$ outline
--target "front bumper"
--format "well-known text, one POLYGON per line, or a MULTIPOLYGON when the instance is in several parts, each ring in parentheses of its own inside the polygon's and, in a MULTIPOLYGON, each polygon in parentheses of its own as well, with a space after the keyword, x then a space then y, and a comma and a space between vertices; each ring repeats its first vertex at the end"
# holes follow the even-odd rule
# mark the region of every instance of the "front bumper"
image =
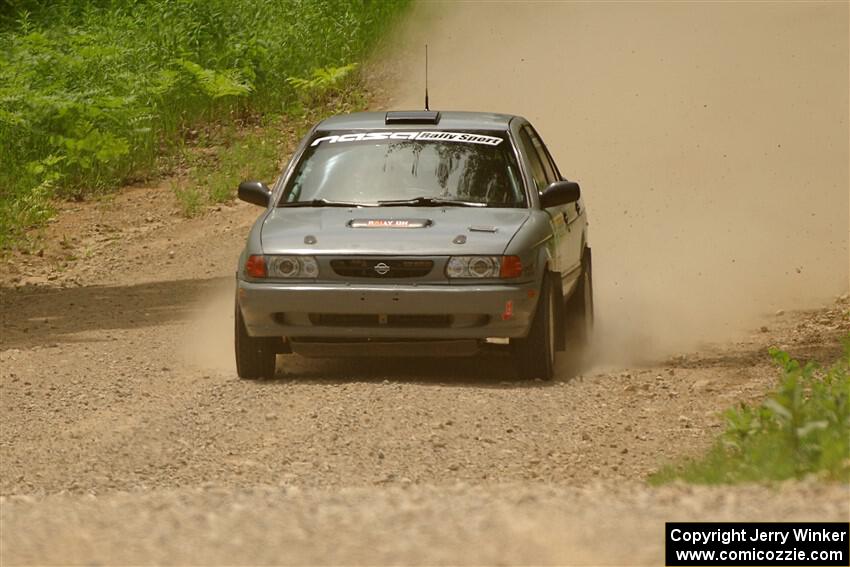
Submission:
POLYGON ((364 339, 369 338, 402 339, 483 339, 489 337, 525 337, 528 333, 538 299, 539 286, 533 282, 511 285, 487 285, 477 284, 455 285, 354 285, 343 283, 280 283, 237 280, 237 299, 249 336, 282 336, 300 338, 364 339))

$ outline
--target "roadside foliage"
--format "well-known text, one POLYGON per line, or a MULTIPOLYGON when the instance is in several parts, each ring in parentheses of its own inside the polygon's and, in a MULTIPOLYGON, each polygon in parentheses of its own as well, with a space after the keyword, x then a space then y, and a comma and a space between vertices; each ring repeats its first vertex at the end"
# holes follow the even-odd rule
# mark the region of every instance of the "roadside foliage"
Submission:
POLYGON ((161 157, 178 154, 190 133, 207 124, 226 125, 259 115, 292 113, 339 87, 408 2, 404 0, 377 2, 366 0, 293 0, 282 2, 255 0, 4 0, 0 5, 0 250, 18 242, 26 229, 44 222, 51 214, 51 198, 77 198, 111 190, 125 182, 156 175, 161 157))
POLYGON ((680 479, 690 482, 710 484, 785 480, 813 475, 826 480, 850 482, 850 335, 844 338, 844 356, 828 368, 821 368, 813 363, 802 364, 780 349, 771 349, 770 354, 781 371, 780 386, 759 405, 742 405, 725 412, 726 430, 704 458, 687 462, 679 466, 668 466, 652 477, 652 482, 659 483, 680 479))

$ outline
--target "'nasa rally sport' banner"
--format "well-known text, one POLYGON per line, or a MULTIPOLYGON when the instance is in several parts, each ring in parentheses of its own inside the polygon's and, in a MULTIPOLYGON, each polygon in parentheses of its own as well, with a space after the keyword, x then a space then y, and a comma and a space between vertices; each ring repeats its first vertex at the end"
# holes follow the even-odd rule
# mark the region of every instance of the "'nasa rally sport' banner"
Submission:
POLYGON ((362 141, 399 140, 437 141, 469 143, 496 146, 502 142, 502 138, 469 133, 463 133, 438 131, 401 132, 384 131, 380 132, 367 132, 325 136, 317 138, 310 145, 316 146, 322 143, 332 143, 362 141))

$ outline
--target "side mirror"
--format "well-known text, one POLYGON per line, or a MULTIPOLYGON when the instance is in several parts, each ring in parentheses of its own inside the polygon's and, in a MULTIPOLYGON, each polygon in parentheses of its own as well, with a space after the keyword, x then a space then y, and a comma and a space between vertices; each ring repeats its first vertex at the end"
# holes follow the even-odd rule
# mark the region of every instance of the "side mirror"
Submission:
POLYGON ((267 207, 271 196, 271 191, 265 184, 259 181, 242 181, 238 187, 238 198, 243 201, 260 206, 267 207))
POLYGON ((580 197, 580 188, 578 183, 570 181, 556 181, 549 185, 543 192, 540 197, 541 207, 548 208, 566 204, 578 201, 580 197))

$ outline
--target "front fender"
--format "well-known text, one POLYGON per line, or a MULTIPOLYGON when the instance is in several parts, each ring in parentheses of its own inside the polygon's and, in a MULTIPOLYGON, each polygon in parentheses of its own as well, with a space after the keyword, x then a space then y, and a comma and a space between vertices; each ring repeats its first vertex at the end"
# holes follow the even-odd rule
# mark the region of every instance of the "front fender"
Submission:
POLYGON ((268 209, 255 221, 250 230, 246 240, 246 244, 240 255, 236 269, 237 276, 241 278, 245 277, 243 270, 248 257, 255 254, 263 254, 261 235, 263 224, 271 209, 268 209))
POLYGON ((544 211, 534 210, 526 221, 520 228, 508 244, 505 250, 504 255, 519 255, 524 265, 530 266, 534 279, 538 285, 542 285, 544 272, 557 265, 556 256, 557 258, 556 242, 551 227, 550 218, 544 211))

